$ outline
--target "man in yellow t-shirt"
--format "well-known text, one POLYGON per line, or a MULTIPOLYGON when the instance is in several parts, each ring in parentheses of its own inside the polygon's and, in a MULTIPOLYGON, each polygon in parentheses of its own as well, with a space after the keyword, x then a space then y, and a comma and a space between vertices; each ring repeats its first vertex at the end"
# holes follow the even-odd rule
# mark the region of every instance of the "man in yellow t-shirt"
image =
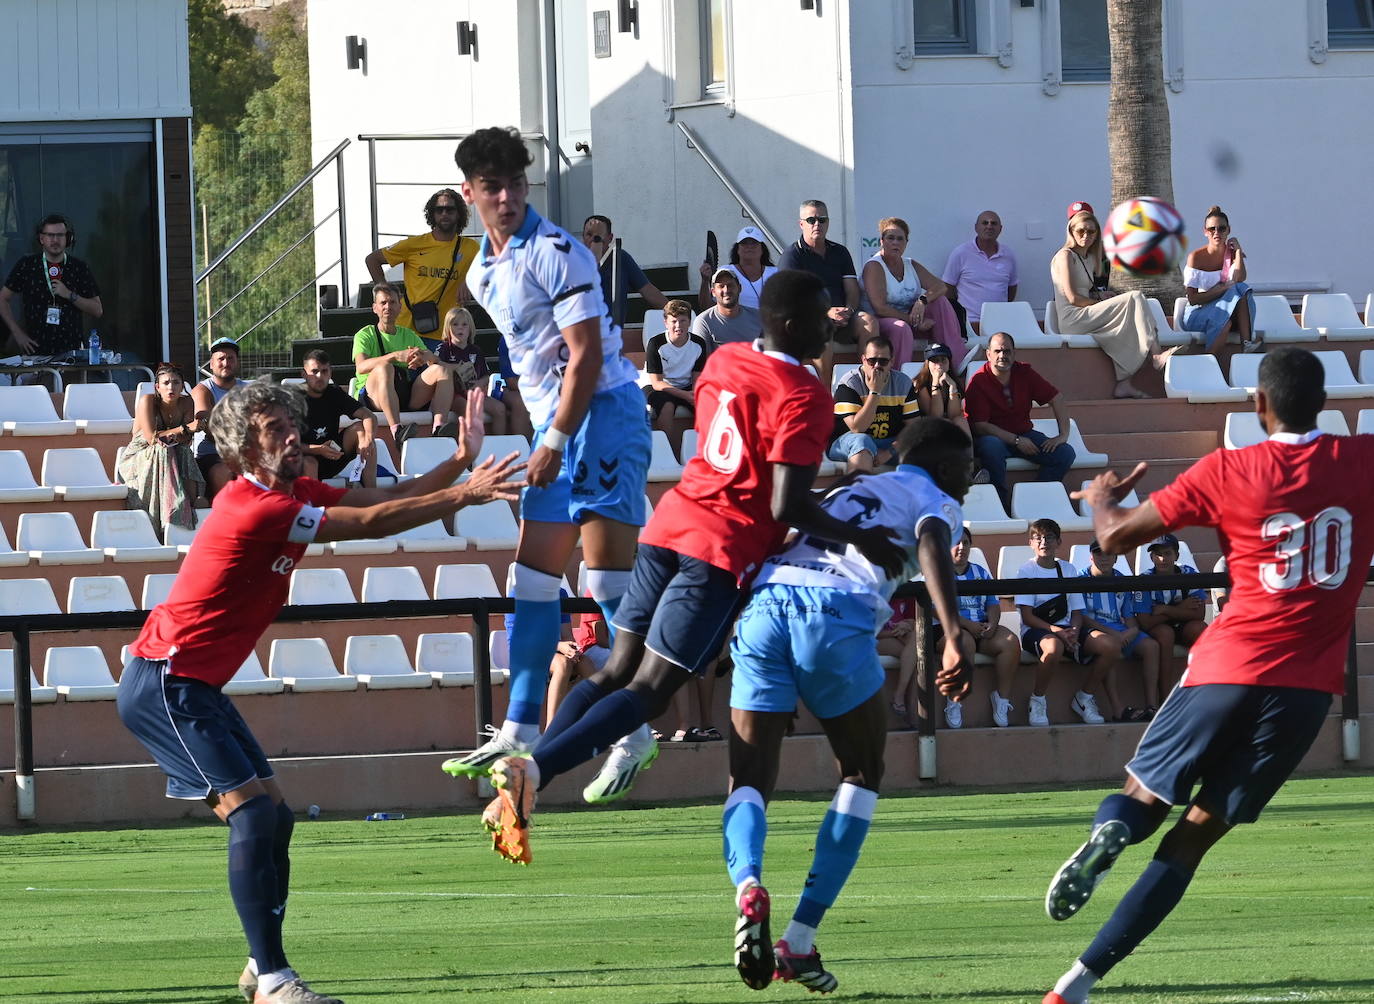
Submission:
POLYGON ((449 418, 454 392, 452 371, 440 363, 436 355, 427 349, 414 331, 399 325, 396 320, 401 303, 399 292, 394 285, 384 282, 374 286, 372 307, 378 322, 355 333, 352 353, 357 373, 351 385, 351 392, 367 408, 382 413, 397 446, 401 446, 414 427, 400 420, 402 411, 430 410, 432 417, 432 435, 454 436, 458 424, 449 418))
MULTIPOLYGON (((454 189, 447 188, 434 192, 425 205, 425 221, 431 228, 429 232, 406 238, 386 247, 375 250, 366 257, 366 266, 374 282, 386 282, 383 266, 402 264, 405 295, 397 321, 398 326, 416 330, 410 304, 426 301, 437 301, 437 320, 441 322, 449 309, 470 298, 465 285, 465 276, 477 253, 478 243, 471 238, 460 236, 468 221, 468 207, 454 189)), ((437 327, 434 331, 420 333, 437 339, 443 336, 437 327)))

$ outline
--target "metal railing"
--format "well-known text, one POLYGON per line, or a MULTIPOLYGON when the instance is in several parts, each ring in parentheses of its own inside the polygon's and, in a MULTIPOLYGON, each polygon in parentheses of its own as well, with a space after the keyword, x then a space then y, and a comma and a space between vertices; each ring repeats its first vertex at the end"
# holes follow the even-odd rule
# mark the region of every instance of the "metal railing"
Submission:
POLYGON ((776 254, 781 254, 785 246, 758 209, 733 180, 723 166, 690 128, 679 119, 674 123, 688 141, 690 148, 694 148, 705 163, 721 182, 743 211, 765 235, 776 254))

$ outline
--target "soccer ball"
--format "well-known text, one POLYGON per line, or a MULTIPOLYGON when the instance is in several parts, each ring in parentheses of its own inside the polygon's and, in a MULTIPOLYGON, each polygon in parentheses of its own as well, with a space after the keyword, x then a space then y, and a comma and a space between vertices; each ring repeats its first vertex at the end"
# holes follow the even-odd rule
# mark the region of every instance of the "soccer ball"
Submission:
POLYGON ((1174 206, 1160 199, 1152 197, 1137 197, 1126 200, 1113 209, 1106 222, 1103 237, 1104 252, 1112 264, 1136 275, 1157 276, 1176 268, 1186 251, 1187 244, 1182 217, 1174 206))

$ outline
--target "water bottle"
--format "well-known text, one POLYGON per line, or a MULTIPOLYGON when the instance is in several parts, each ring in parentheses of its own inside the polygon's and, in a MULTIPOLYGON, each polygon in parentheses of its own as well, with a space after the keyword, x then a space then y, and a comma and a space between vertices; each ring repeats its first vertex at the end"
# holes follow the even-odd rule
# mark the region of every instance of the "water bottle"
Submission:
POLYGON ((320 819, 321 811, 320 806, 316 804, 311 804, 307 810, 308 819, 313 821, 320 819))
POLYGON ((404 820, 406 816, 402 813, 384 812, 376 812, 368 814, 365 818, 366 821, 381 821, 404 820))
POLYGON ((97 330, 91 330, 88 343, 88 363, 92 366, 99 366, 101 363, 101 340, 97 330))

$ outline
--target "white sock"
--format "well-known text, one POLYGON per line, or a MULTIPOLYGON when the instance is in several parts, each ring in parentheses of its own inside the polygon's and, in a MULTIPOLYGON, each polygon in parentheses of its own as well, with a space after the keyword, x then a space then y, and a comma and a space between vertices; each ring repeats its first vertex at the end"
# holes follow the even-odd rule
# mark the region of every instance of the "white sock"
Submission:
POLYGON ((782 938, 787 944, 789 949, 793 954, 802 955, 809 955, 813 949, 817 928, 798 923, 795 919, 790 921, 782 938))
POLYGON ((1069 1004, 1085 1004, 1089 992, 1100 978, 1077 960, 1064 976, 1059 980, 1054 989, 1069 1004))
POLYGON ((259 973, 258 992, 264 995, 270 994, 283 984, 298 976, 290 967, 268 973, 259 973))
POLYGON ((250 956, 247 960, 247 966, 250 972, 255 976, 257 976, 259 971, 257 963, 255 959, 250 956))
POLYGON ((532 746, 540 737, 540 730, 538 724, 519 723, 508 719, 503 722, 500 732, 501 736, 515 743, 528 748, 532 746))

